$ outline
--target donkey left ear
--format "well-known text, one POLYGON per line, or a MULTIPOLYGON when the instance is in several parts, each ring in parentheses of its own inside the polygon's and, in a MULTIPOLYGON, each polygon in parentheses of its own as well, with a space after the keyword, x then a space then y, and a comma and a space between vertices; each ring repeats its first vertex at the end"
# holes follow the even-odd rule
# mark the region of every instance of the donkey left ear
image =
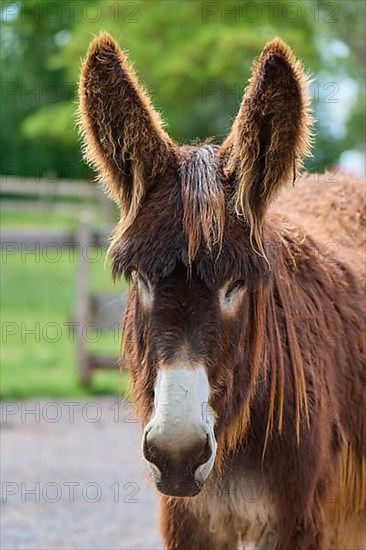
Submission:
POLYGON ((312 121, 307 93, 308 80, 300 64, 290 49, 281 39, 277 38, 266 45, 259 58, 253 65, 253 72, 241 104, 239 112, 234 122, 230 133, 220 149, 220 159, 222 170, 227 177, 235 180, 236 190, 236 208, 238 213, 244 216, 249 225, 251 240, 263 254, 263 248, 261 236, 263 221, 266 210, 282 186, 292 178, 295 179, 297 170, 304 156, 309 156, 311 139, 310 129, 312 121))
POLYGON ((97 170, 109 193, 119 205, 124 216, 125 227, 131 223, 136 215, 143 199, 149 189, 165 171, 175 146, 164 130, 159 115, 153 108, 148 95, 139 83, 135 74, 125 54, 108 34, 102 32, 91 44, 82 66, 79 93, 80 97, 79 120, 83 137, 86 160, 97 170))

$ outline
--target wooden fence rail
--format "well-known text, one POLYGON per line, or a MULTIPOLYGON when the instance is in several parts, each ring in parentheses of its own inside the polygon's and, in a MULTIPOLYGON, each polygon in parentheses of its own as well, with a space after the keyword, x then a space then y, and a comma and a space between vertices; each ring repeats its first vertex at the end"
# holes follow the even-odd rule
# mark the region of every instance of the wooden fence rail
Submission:
POLYGON ((81 203, 98 212, 107 223, 115 220, 115 214, 112 202, 107 199, 98 183, 81 180, 70 181, 66 179, 50 180, 43 178, 26 178, 0 175, 0 196, 3 212, 29 212, 29 205, 32 204, 32 212, 41 214, 55 212, 61 214, 77 214, 81 203))
POLYGON ((60 198, 65 200, 74 199, 81 199, 83 200, 100 198, 101 192, 96 184, 82 180, 72 182, 67 180, 61 179, 55 181, 51 181, 46 179, 32 178, 23 178, 11 176, 0 176, 0 196, 9 195, 23 197, 36 197, 40 198, 49 197, 60 198))

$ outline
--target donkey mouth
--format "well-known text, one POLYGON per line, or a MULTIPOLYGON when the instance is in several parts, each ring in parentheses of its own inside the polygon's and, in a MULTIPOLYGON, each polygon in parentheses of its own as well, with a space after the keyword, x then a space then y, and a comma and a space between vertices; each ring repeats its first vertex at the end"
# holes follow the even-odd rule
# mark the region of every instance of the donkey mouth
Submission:
POLYGON ((181 465, 174 467, 171 463, 169 468, 159 468, 151 462, 147 462, 149 470, 158 491, 164 495, 176 497, 192 497, 198 494, 201 490, 211 470, 213 457, 197 468, 185 467, 181 465))
POLYGON ((201 490, 203 486, 203 483, 194 479, 190 480, 185 480, 181 482, 178 480, 167 480, 162 477, 159 481, 155 484, 158 491, 163 494, 168 496, 179 497, 192 497, 198 494, 201 490))

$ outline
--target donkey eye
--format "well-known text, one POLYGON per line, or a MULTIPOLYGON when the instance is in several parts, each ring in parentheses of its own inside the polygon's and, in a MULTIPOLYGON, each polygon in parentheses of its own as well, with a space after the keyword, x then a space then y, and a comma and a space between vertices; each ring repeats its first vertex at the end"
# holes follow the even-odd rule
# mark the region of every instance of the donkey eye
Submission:
POLYGON ((239 279, 227 286, 220 289, 219 296, 219 301, 222 313, 231 315, 234 314, 241 301, 242 293, 245 288, 245 281, 240 279, 239 279))
POLYGON ((137 276, 137 280, 139 287, 143 290, 148 293, 150 293, 150 285, 146 278, 140 273, 138 273, 137 276))
POLYGON ((229 301, 230 300, 233 298, 238 291, 244 288, 244 281, 242 280, 237 280, 232 284, 226 292, 225 295, 225 300, 229 301))

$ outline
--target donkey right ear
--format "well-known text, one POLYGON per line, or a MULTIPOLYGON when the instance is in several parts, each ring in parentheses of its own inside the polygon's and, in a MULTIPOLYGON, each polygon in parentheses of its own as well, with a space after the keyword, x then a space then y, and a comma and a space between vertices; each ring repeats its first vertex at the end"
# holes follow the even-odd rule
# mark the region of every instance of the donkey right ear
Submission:
POLYGON ((84 155, 88 163, 96 169, 108 192, 120 206, 127 226, 133 221, 144 197, 159 175, 163 174, 174 147, 174 143, 164 131, 159 116, 154 110, 147 94, 138 83, 135 73, 128 63, 125 55, 109 35, 102 33, 91 44, 82 66, 79 90, 80 101, 79 110, 79 121, 84 144, 84 155))
POLYGON ((263 255, 262 230, 266 211, 283 186, 290 180, 294 180, 303 158, 310 155, 312 119, 307 91, 308 79, 301 64, 295 57, 291 49, 278 37, 267 44, 253 67, 252 75, 242 101, 240 108, 229 135, 221 147, 220 153, 222 170, 227 177, 233 180, 236 190, 236 210, 239 215, 243 215, 248 224, 252 243, 263 255))

